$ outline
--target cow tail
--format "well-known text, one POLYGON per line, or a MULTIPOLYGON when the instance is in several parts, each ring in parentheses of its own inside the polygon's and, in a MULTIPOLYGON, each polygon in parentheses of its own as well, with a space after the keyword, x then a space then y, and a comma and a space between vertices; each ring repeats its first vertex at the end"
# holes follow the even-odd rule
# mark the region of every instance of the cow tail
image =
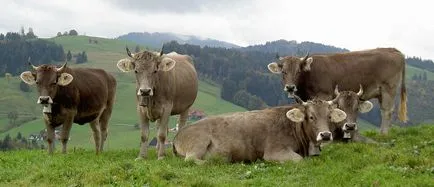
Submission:
POLYGON ((399 120, 403 122, 407 122, 408 119, 407 114, 407 95, 405 81, 405 73, 406 69, 405 64, 405 60, 404 62, 404 66, 402 71, 401 84, 400 104, 400 107, 398 116, 399 120))

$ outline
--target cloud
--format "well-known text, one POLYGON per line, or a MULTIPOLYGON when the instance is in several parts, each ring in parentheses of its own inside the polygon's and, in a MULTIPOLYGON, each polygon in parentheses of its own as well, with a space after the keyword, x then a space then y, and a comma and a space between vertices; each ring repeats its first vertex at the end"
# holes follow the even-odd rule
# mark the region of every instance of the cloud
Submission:
POLYGON ((41 37, 53 37, 59 31, 63 32, 74 28, 81 34, 112 38, 131 32, 170 32, 211 38, 231 42, 242 46, 262 43, 279 39, 317 42, 355 50, 383 47, 395 47, 408 56, 419 56, 426 58, 434 59, 434 36, 434 17, 430 15, 431 10, 428 2, 420 0, 404 1, 398 1, 386 0, 382 1, 370 0, 359 1, 321 0, 290 1, 284 0, 240 0, 236 1, 228 0, 148 0, 144 1, 134 0, 123 1, 119 0, 76 0, 72 1, 64 0, 51 1, 29 0, 15 0, 1 3, 4 7, 0 13, 0 32, 13 31, 18 31, 21 26, 32 27, 37 35, 41 37))

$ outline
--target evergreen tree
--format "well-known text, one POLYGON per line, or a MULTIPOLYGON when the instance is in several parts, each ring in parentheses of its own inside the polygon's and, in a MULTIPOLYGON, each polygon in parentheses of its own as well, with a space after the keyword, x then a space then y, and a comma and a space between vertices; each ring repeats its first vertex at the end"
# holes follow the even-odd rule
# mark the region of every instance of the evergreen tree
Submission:
POLYGON ((424 70, 422 77, 422 80, 425 81, 427 81, 427 74, 424 70))
POLYGON ((71 51, 69 50, 68 49, 67 56, 66 55, 68 63, 70 60, 71 62, 72 56, 71 51))
POLYGON ((0 40, 4 40, 5 38, 5 36, 2 32, 0 35, 0 40))
POLYGON ((136 45, 135 50, 134 49, 135 53, 139 53, 140 51, 140 46, 138 45, 136 45))

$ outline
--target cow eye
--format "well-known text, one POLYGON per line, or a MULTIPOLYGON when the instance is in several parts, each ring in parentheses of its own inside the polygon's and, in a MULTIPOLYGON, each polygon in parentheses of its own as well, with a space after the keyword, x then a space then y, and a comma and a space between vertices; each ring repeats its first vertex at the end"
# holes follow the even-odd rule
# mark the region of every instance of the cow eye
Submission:
POLYGON ((54 86, 58 83, 54 82, 49 85, 54 86))
POLYGON ((157 73, 157 69, 156 71, 155 69, 153 73, 157 73))
POLYGON ((134 71, 137 75, 138 71, 137 70, 134 71))
POLYGON ((287 72, 286 71, 282 71, 282 74, 287 74, 287 72))
POLYGON ((314 120, 314 117, 312 116, 309 117, 310 120, 314 120))
POLYGON ((36 84, 39 85, 39 81, 36 81, 36 84))

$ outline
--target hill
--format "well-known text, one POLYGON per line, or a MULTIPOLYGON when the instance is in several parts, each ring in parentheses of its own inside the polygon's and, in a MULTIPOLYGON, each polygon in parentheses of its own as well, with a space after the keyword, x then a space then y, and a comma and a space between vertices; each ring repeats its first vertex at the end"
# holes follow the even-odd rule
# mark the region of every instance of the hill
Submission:
MULTIPOLYGON (((73 67, 95 67, 102 68, 114 74, 118 82, 116 104, 112 116, 109 127, 108 149, 127 148, 137 148, 139 141, 140 132, 135 126, 138 120, 136 112, 134 91, 135 89, 135 79, 133 75, 122 73, 117 69, 116 64, 117 60, 125 57, 125 45, 134 46, 138 44, 112 39, 97 38, 92 37, 93 40, 98 40, 98 44, 90 44, 88 41, 89 37, 83 36, 63 36, 50 39, 48 39, 64 46, 65 51, 71 50, 74 54, 84 50, 88 54, 89 62, 84 64, 75 65, 74 63, 69 63, 73 67)), ((19 110, 23 108, 31 113, 37 119, 23 124, 6 132, 0 133, 0 139, 9 134, 14 137, 20 131, 25 137, 32 133, 36 133, 45 128, 40 113, 41 108, 36 103, 36 95, 35 91, 27 94, 22 94, 19 89, 19 77, 12 77, 12 81, 0 92, 0 106, 6 108, 0 108, 2 111, 19 110)), ((210 115, 236 111, 244 111, 245 109, 223 100, 220 97, 220 87, 200 80, 198 97, 192 108, 205 111, 205 115, 210 115)), ((74 124, 72 129, 70 145, 80 147, 93 148, 91 132, 89 125, 81 126, 74 124)), ((7 125, 8 119, 4 115, 0 117, 0 130, 7 125)), ((177 117, 172 117, 170 121, 170 126, 173 127, 176 123, 177 117)), ((0 86, 7 85, 5 77, 0 80, 0 86)), ((152 130, 152 137, 156 130, 152 130)), ((155 129, 155 124, 150 126, 155 129)))
POLYGON ((151 48, 160 49, 164 43, 172 41, 176 41, 182 44, 187 44, 198 45, 202 47, 207 46, 211 47, 234 48, 240 47, 231 43, 226 42, 208 38, 202 38, 197 36, 189 35, 184 35, 173 33, 161 33, 157 32, 153 33, 144 32, 142 33, 136 32, 132 32, 127 34, 117 37, 117 39, 135 42, 144 45, 150 46, 151 48))
POLYGON ((432 186, 434 175, 434 142, 432 138, 434 131, 434 125, 424 125, 410 128, 392 128, 388 136, 382 136, 374 131, 364 133, 379 142, 379 144, 341 143, 334 143, 323 148, 320 156, 307 158, 298 163, 289 162, 282 164, 259 161, 249 164, 239 163, 231 164, 223 163, 217 158, 202 165, 186 162, 170 153, 164 160, 156 160, 155 149, 150 149, 149 159, 142 161, 134 161, 137 151, 136 149, 123 149, 107 151, 96 157, 91 150, 76 149, 66 155, 58 153, 47 157, 45 150, 25 150, 4 152, 0 158, 0 163, 2 167, 0 171, 0 186, 139 186, 281 186, 432 186))

